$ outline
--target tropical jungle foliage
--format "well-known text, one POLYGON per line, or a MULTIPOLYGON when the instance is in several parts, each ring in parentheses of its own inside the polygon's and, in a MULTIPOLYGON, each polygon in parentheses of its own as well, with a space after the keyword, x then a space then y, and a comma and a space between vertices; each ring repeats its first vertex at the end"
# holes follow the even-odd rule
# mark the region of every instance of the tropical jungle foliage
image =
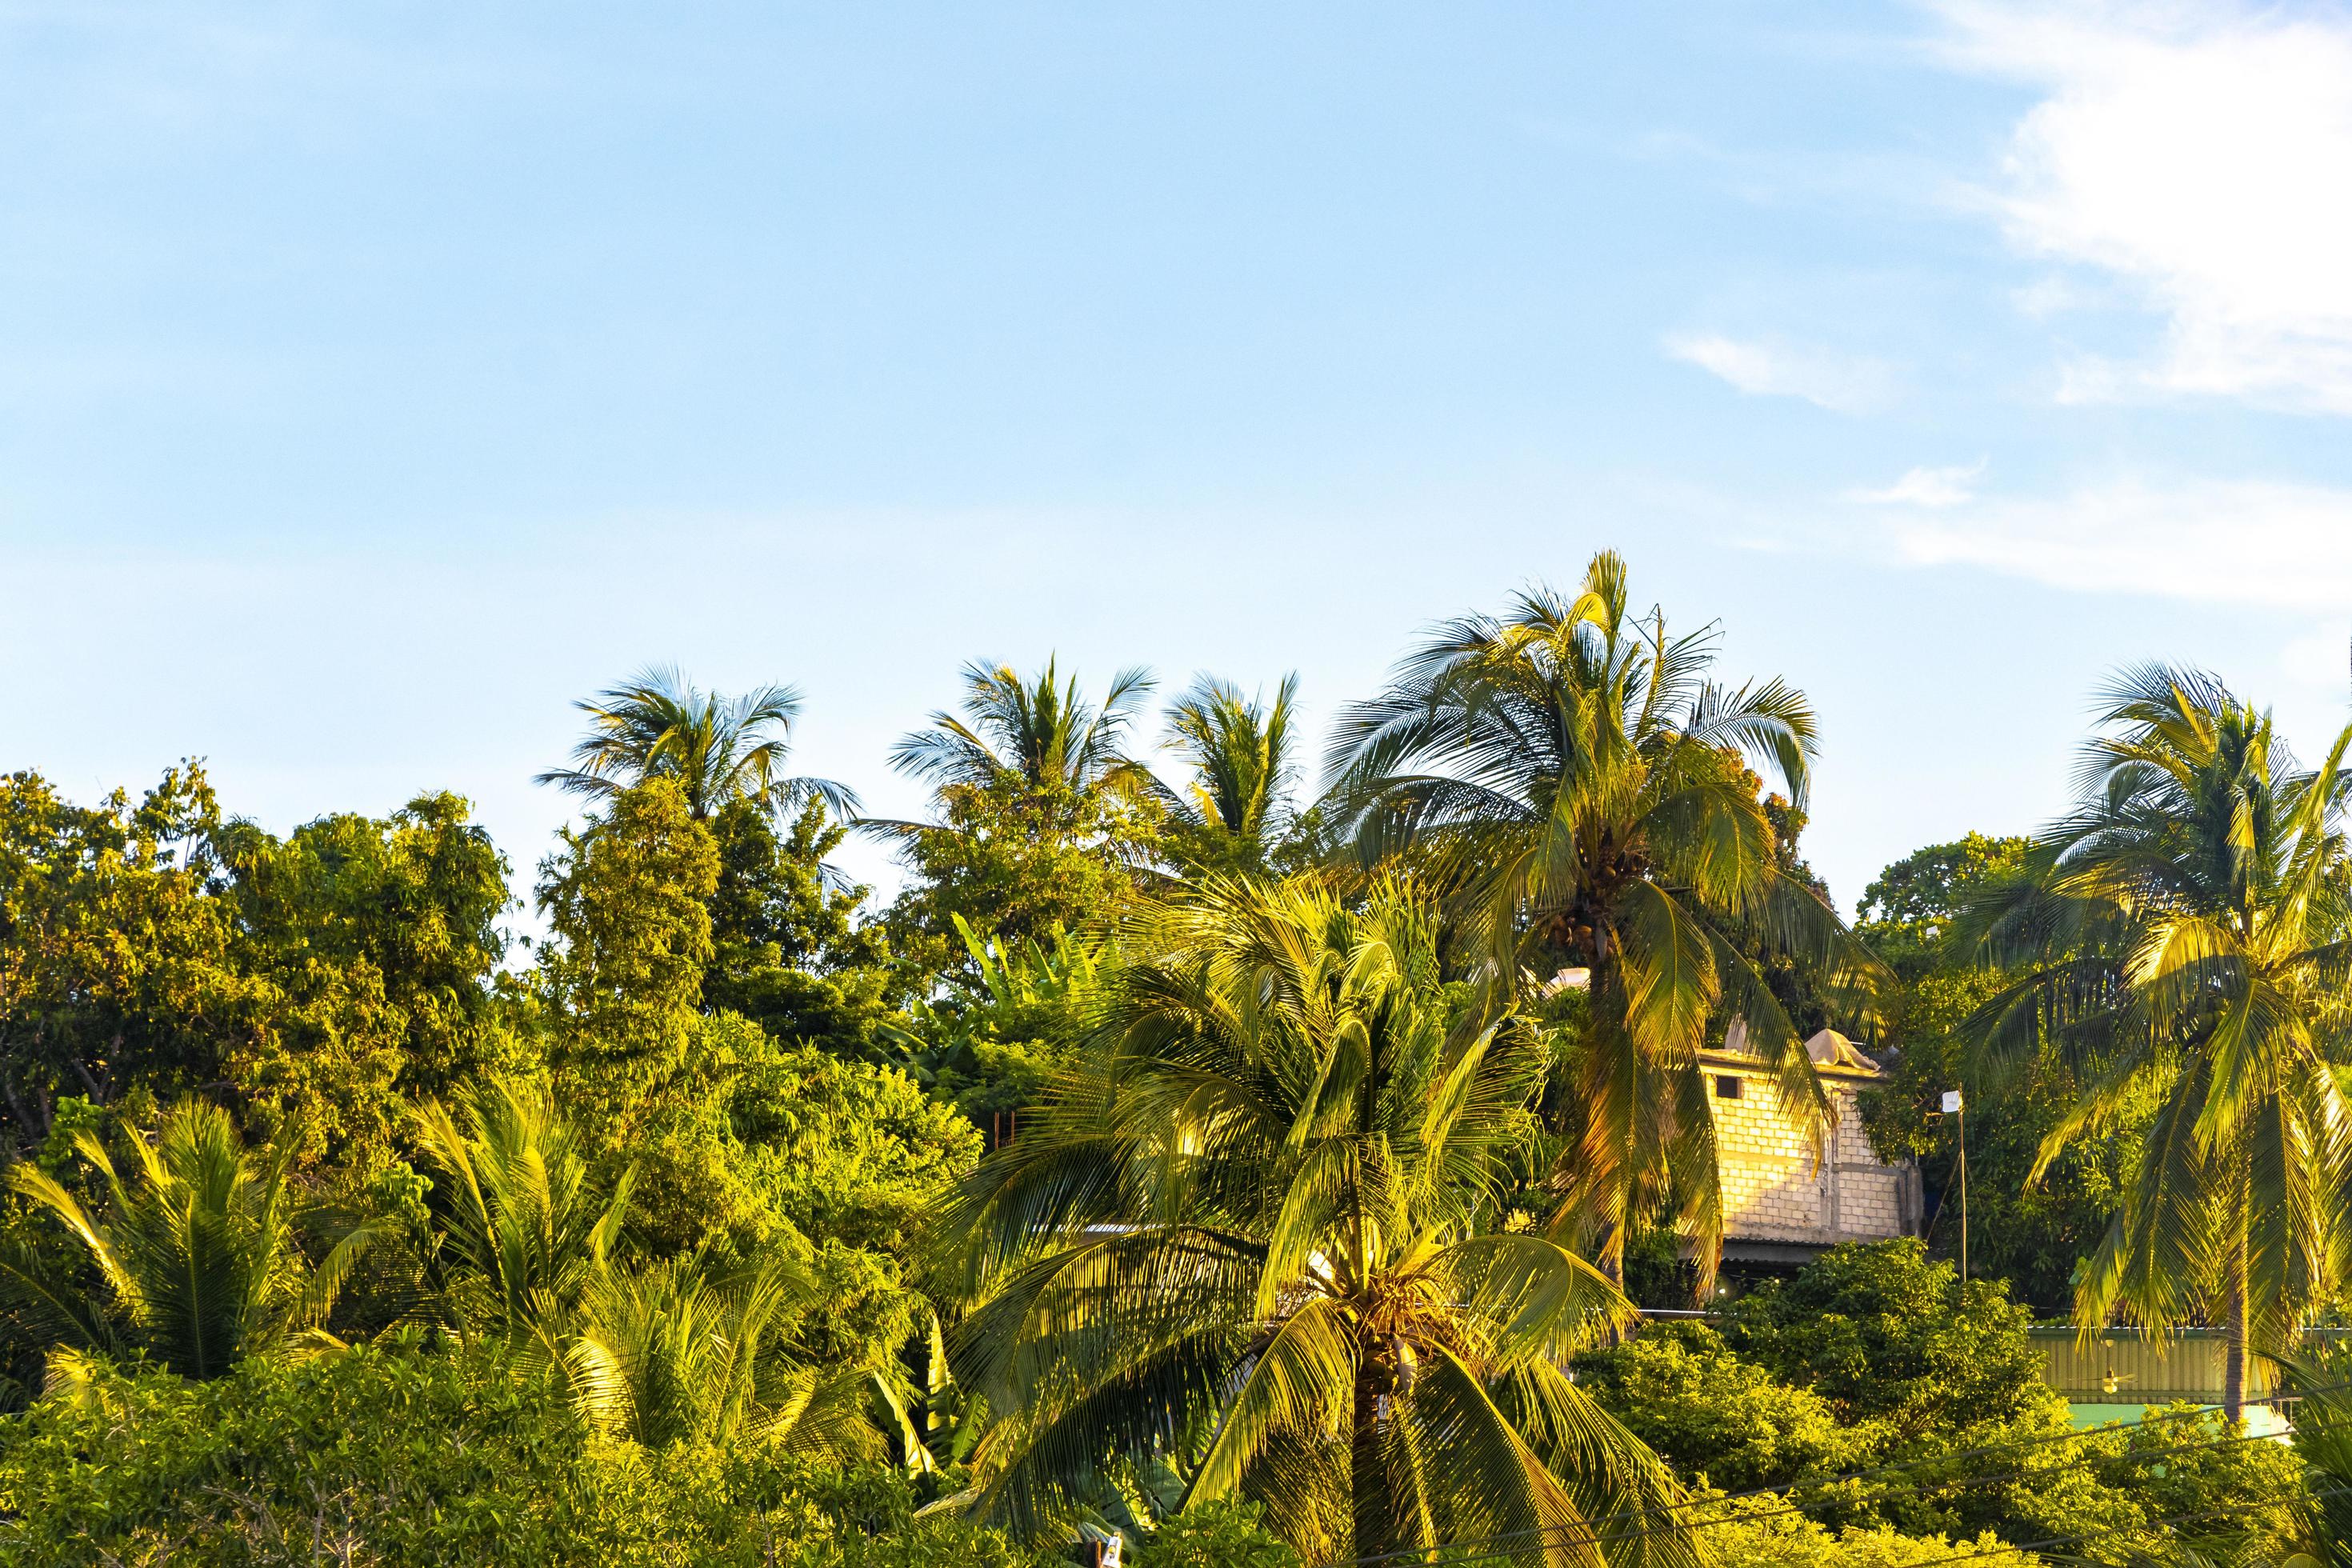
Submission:
POLYGON ((586 733, 542 778, 583 807, 525 879, 451 794, 275 831, 235 816, 192 760, 146 791, 79 805, 28 770, 0 785, 0 1564, 1036 1564, 1087 1562, 1113 1542, 1146 1568, 1426 1563, 1913 1568, 1987 1555, 2200 1563, 2343 1560, 2340 1363, 2295 1336, 2341 1309, 2352 1140, 2342 1106, 2346 739, 2304 767, 2258 710, 2198 672, 2132 671, 2105 711, 2079 809, 2031 839, 1969 837, 1893 864, 1845 925, 1801 853, 1822 726, 1785 680, 1716 679, 1717 627, 1674 632, 1607 552, 1575 584, 1438 626, 1376 694, 1340 710, 1312 781, 1298 683, 1194 679, 1154 721, 1151 677, 971 663, 960 695, 884 759, 930 793, 918 821, 870 819, 846 787, 793 771, 793 687, 718 694, 657 666, 580 704, 586 733), (1957 1173, 1937 1094, 1969 1089, 1976 1278, 1957 1278, 1946 1205, 1925 1238, 1840 1249, 1781 1278, 1719 1266, 1725 1221, 1704 1050, 1748 1049, 1817 1148, 1836 1116, 1803 1039, 1829 1025, 1880 1056, 1868 1131, 1938 1199, 1957 1173), (2033 1312, 2226 1327, 2247 1356, 2274 1356, 2314 1412, 2290 1448, 2197 1411, 2077 1435, 2024 1335, 2033 1312), (904 879, 880 899, 828 863, 853 831, 892 847, 904 879))

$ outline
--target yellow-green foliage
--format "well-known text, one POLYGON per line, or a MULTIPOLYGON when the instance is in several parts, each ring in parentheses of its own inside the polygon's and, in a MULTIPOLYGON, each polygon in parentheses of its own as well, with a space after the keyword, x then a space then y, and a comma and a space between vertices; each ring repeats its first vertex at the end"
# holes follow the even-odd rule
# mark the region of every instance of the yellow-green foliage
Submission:
POLYGON ((248 1361, 228 1378, 197 1385, 153 1373, 102 1372, 76 1400, 47 1400, 0 1429, 0 1564, 7 1568, 89 1568, 137 1563, 205 1568, 331 1563, 385 1568, 667 1568, 680 1563, 786 1568, 907 1568, 940 1563, 1001 1568, 1034 1562, 994 1533, 950 1518, 916 1520, 918 1495, 903 1474, 817 1470, 758 1447, 648 1449, 596 1435, 546 1384, 499 1362, 391 1344, 287 1366, 248 1361))

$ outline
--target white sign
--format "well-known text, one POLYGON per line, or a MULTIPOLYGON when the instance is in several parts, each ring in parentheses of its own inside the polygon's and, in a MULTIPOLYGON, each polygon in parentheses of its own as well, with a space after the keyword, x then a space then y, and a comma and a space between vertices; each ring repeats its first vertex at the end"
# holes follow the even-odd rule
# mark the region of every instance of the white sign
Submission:
POLYGON ((1963 1107, 1962 1091, 1955 1089, 1943 1092, 1941 1099, 1941 1108, 1943 1112, 1948 1114, 1959 1112, 1963 1107))

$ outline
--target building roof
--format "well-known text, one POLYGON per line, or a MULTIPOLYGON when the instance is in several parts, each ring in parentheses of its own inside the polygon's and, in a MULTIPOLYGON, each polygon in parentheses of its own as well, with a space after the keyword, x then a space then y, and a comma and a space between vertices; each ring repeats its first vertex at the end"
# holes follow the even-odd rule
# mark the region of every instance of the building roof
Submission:
MULTIPOLYGON (((1807 1052, 1818 1073, 1829 1077, 1872 1080, 1884 1077, 1884 1071, 1875 1060, 1862 1052, 1848 1037, 1834 1029, 1823 1028, 1805 1042, 1807 1052)), ((1743 1019, 1733 1019, 1724 1047, 1702 1049, 1698 1054, 1702 1063, 1757 1074, 1770 1072, 1770 1066, 1747 1049, 1747 1032, 1743 1019)))

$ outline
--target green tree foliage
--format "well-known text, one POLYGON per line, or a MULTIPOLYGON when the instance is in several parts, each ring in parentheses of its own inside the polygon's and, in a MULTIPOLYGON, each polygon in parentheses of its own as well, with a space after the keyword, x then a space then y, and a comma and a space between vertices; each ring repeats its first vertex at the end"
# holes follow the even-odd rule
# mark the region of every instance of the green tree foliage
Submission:
POLYGON ((973 1168, 981 1151, 980 1132, 897 1068, 846 1062, 810 1047, 774 1055, 738 1092, 731 1106, 733 1132, 751 1152, 755 1179, 777 1215, 806 1237, 904 1257, 943 1194, 973 1168))
MULTIPOLYGON (((952 1345, 960 1377, 1002 1415, 975 1454, 980 1510, 1033 1532, 1067 1515, 1104 1468, 1154 1448, 1182 1455, 1190 1477, 1183 1505, 1235 1496, 1265 1504, 1269 1527, 1311 1559, 1414 1549, 1510 1531, 1534 1531, 1528 1560, 1568 1562, 1594 1520, 1663 1519, 1675 1492, 1654 1460, 1566 1377, 1557 1359, 1625 1316, 1624 1301, 1595 1269, 1549 1239, 1484 1229, 1507 1164, 1533 1131, 1528 1110, 1547 1064, 1540 1039, 1516 1017, 1482 1024, 1442 978, 1433 912, 1392 883, 1349 908, 1313 881, 1270 887, 1211 882, 1196 900, 1139 914, 1127 936, 1135 954, 1121 988, 1121 1047, 1063 1089, 1032 1131, 983 1163, 943 1220, 939 1279, 963 1317, 952 1345)), ((1649 1541, 1653 1561, 1680 1561, 1683 1545, 1672 1529, 1649 1541)))
POLYGON ((102 1103, 134 1088, 164 1099, 194 1088, 229 1089, 273 1136, 283 1128, 306 1164, 332 1157, 361 1168, 389 1157, 400 1103, 514 1058, 491 982, 505 946, 495 922, 509 904, 505 863, 455 795, 423 795, 386 820, 340 815, 307 825, 282 842, 247 822, 225 822, 200 767, 175 768, 134 810, 119 793, 94 809, 70 806, 31 773, 0 781, 0 1093, 23 1142, 38 1141, 57 1094, 79 1093, 102 1103))
POLYGON ((453 795, 277 831, 225 815, 198 764, 83 806, 24 772, 0 787, 0 1564, 719 1564, 725 1568, 1044 1568, 1116 1531, 1141 1568, 1275 1568, 1370 1557, 1691 1568, 1704 1558, 1814 1568, 1924 1568, 2050 1538, 2119 1568, 2343 1561, 2327 1366, 2291 1364, 2306 1403, 2293 1448, 2190 1409, 2083 1435, 2040 1377, 2023 1301, 2171 1321, 2243 1313, 2258 1339, 2334 1300, 2351 1248, 2352 1133, 2335 1085, 2347 1054, 2346 736, 2316 771, 2294 763, 2262 716, 2205 677, 2144 671, 2116 694, 2083 805, 2032 844, 1970 837, 1890 866, 1844 931, 1801 854, 1814 721, 1784 683, 1713 684, 1714 637, 1630 614, 1623 563, 1599 555, 1578 589, 1447 626, 1340 726, 1333 791, 1299 810, 1294 680, 1265 701, 1204 678, 1169 713, 1170 784, 1129 753, 1150 681, 970 667, 961 708, 899 742, 890 761, 934 792, 923 823, 852 822, 845 790, 786 773, 798 697, 782 687, 727 699, 655 669, 584 704, 593 728, 554 782, 585 800, 536 881, 548 935, 507 967, 508 863, 453 795), (1720 1225, 1701 1049, 1739 1019, 1800 1119, 1823 1108, 1799 1037, 1827 1022, 1866 1032, 1892 1070, 1866 1110, 1879 1148, 1945 1173, 1937 1090, 1969 1092, 1975 1282, 1913 1242, 1841 1249, 1693 1324, 1640 1321, 1612 1274, 1683 1287, 1720 1225), (825 864, 851 826, 887 837, 910 877, 880 916, 825 864))
POLYGON ((1145 1542, 1137 1560, 1139 1568, 1301 1568, 1301 1559, 1288 1544, 1265 1528, 1262 1508, 1243 1502, 1202 1503, 1168 1520, 1145 1542))
POLYGON ((2086 756, 2081 804, 2037 840, 2028 873, 1985 904, 1979 917, 1987 958, 2016 975, 1971 1021, 1994 1073, 2054 1042, 2084 1085, 2080 1099, 2043 1140, 2039 1167, 2078 1140, 2107 1134, 2150 1093, 2161 1098, 2116 1215, 2077 1285, 2076 1313, 2088 1325, 2122 1312, 2158 1327, 2204 1321, 2223 1326, 2231 1341, 2225 1405, 2240 1408, 2248 1345, 2282 1346, 2304 1312, 2341 1288, 2352 1243, 2342 1205, 2318 1197, 2352 1186, 2352 1117, 2335 1073, 2344 1055, 2351 878, 2341 829, 2352 726, 2337 734, 2317 770, 2300 768, 2263 712, 2207 674, 2149 665, 2117 678, 2086 756))
POLYGON ((1569 1232, 1593 1237, 1603 1263, 1617 1269, 1630 1227, 1667 1204, 1711 1273, 1722 1233, 1711 1115, 1696 1057, 1713 1019, 1742 1016, 1749 1047, 1775 1068, 1783 1107, 1822 1134, 1827 1105, 1797 1028, 1749 951, 1751 942, 1800 959, 1850 1020, 1868 1017, 1880 968, 1804 878, 1780 861, 1749 760, 1804 804, 1816 724, 1804 697, 1778 679, 1729 690, 1708 680, 1717 628, 1670 637, 1662 611, 1633 618, 1623 560, 1605 552, 1594 558, 1576 595, 1529 592, 1502 618, 1472 615, 1447 625, 1408 658, 1382 695, 1343 711, 1331 751, 1340 822, 1367 862, 1402 852, 1447 895, 1458 917, 1481 935, 1497 980, 1516 989, 1523 964, 1538 979, 1567 966, 1586 970, 1590 1002, 1561 1112, 1570 1142, 1559 1171, 1569 1232))
POLYGON ((1929 1259, 1918 1241, 1906 1240, 1835 1247, 1789 1280, 1769 1282, 1735 1302, 1726 1337, 1741 1356, 1821 1395, 1844 1422, 1883 1421, 1897 1447, 1934 1433, 1956 1434, 1981 1422, 2005 1427, 2024 1419, 2064 1415, 2063 1403, 2040 1380, 2040 1356, 2024 1336, 2032 1316, 1997 1284, 1971 1279, 1964 1288, 1950 1266, 1929 1259))
POLYGON ((1004 667, 968 666, 962 716, 935 712, 930 728, 904 737, 891 752, 891 765, 934 786, 937 818, 929 824, 867 821, 866 827, 897 842, 912 879, 889 915, 895 943, 926 977, 961 970, 955 921, 1013 942, 1105 919, 1133 899, 1157 854, 1163 813, 1148 770, 1123 751, 1128 728, 1151 681, 1140 669, 1120 672, 1098 707, 1083 698, 1076 677, 1063 679, 1051 659, 1033 681, 1004 667))
POLYGON ((56 1097, 72 1093, 103 1103, 136 1084, 163 1098, 224 1079, 229 1052, 254 1038, 263 999, 236 963, 234 920, 220 898, 211 836, 221 826, 217 803, 200 766, 174 768, 134 807, 119 790, 95 807, 74 807, 35 773, 0 777, 0 1092, 16 1143, 36 1146, 47 1131, 56 1097))
POLYGON ((863 1368, 818 1365, 792 1354, 784 1331, 822 1286, 818 1279, 780 1259, 733 1270, 714 1269, 699 1258, 676 1256, 631 1268, 604 1267, 594 1272, 568 1326, 562 1363, 576 1405, 595 1424, 652 1448, 702 1442, 724 1448, 759 1445, 793 1456, 835 1461, 883 1458, 881 1436, 866 1412, 875 1392, 863 1368))
POLYGON ((910 1007, 903 1063, 934 1095, 954 1104, 983 1127, 1037 1102, 1055 1076, 1070 1063, 1095 1026, 1118 961, 1115 942, 1101 933, 1056 930, 1048 943, 1034 937, 1009 943, 994 939, 983 941, 959 917, 955 923, 978 982, 935 999, 918 998, 910 1007))
POLYGON ((824 864, 847 830, 829 818, 822 803, 812 802, 781 832, 773 816, 746 799, 722 807, 709 821, 719 855, 718 882, 710 900, 712 957, 701 986, 706 1005, 746 1016, 781 1041, 806 1043, 845 1057, 873 1057, 883 1050, 882 1034, 892 1020, 890 952, 881 924, 856 920, 866 889, 835 883, 824 864))
POLYGON ((549 1350, 558 1325, 589 1279, 618 1247, 635 1171, 625 1171, 609 1193, 593 1183, 587 1152, 543 1086, 506 1079, 470 1085, 458 1091, 454 1108, 430 1101, 420 1110, 415 1139, 430 1176, 431 1228, 418 1235, 435 1311, 439 1320, 468 1342, 491 1334, 549 1350))
POLYGON ((2020 837, 1996 837, 1972 832, 1958 841, 1928 846, 1886 867, 1868 886, 1858 903, 1855 931, 1901 978, 1909 981, 1950 965, 1948 940, 1973 895, 2022 870, 2031 841, 2020 837))
POLYGON ((734 700, 699 690, 676 667, 650 667, 628 681, 576 705, 591 721, 590 731, 574 749, 572 768, 542 773, 537 780, 604 802, 656 777, 674 781, 696 821, 706 821, 732 801, 744 800, 772 810, 797 810, 815 800, 845 817, 858 809, 855 794, 829 780, 782 775, 802 699, 791 686, 766 686, 734 700))
MULTIPOLYGON (((2007 984, 2001 973, 1975 963, 1957 927, 1971 903, 2023 872, 2029 840, 1972 834, 1956 842, 1929 846, 1888 867, 1859 900, 1855 931, 1899 977, 1887 1000, 1880 1058, 1888 1080, 1863 1099, 1864 1120, 1874 1146, 1885 1158, 1915 1157, 1931 1191, 1950 1196, 1958 1149, 1955 1123, 1940 1114, 1940 1095, 1957 1087, 1968 1092, 1972 1269, 1984 1277, 2008 1279, 2014 1295, 2045 1315, 2062 1314, 2071 1303, 2074 1279, 2104 1233, 2138 1158, 2141 1133, 2156 1107, 2153 1094, 2120 1110, 2116 1136, 2074 1143, 2032 1180, 2043 1141, 2079 1098, 2084 1086, 2063 1054, 2044 1042, 2019 1069, 1994 1082, 1977 1072, 1964 1024, 2007 984)), ((1959 1215, 1948 1204, 1932 1237, 1947 1256, 1958 1249, 1959 1215)))
MULTIPOLYGON (((62 1223, 88 1254, 106 1290, 102 1310, 76 1299, 79 1278, 23 1277, 11 1279, 22 1300, 45 1307, 59 1342, 95 1351, 133 1346, 176 1373, 198 1379, 221 1375, 246 1355, 286 1348, 323 1320, 358 1250, 377 1237, 375 1227, 355 1228, 314 1268, 299 1248, 286 1174, 290 1150, 284 1146, 258 1156, 247 1151, 224 1110, 192 1099, 166 1111, 154 1142, 132 1135, 137 1177, 126 1181, 101 1139, 88 1131, 76 1135, 74 1148, 101 1179, 104 1202, 94 1213, 47 1171, 26 1162, 9 1169, 8 1184, 62 1223)), ((79 1375, 86 1361, 53 1354, 48 1371, 52 1386, 79 1375)))
POLYGON ((1922 1560, 1924 1543, 1947 1536, 1988 1545, 2088 1536, 2082 1553, 2105 1562, 2167 1561, 2185 1541, 2219 1561, 2280 1561, 2301 1499, 2299 1468, 2282 1445, 2257 1440, 2188 1406, 2158 1413, 2150 1424, 2074 1435, 2063 1399, 2042 1384, 2026 1314, 1983 1280, 1966 1287, 1912 1240, 1835 1248, 1790 1279, 1741 1299, 1717 1325, 1646 1326, 1635 1340, 1580 1357, 1579 1380, 1684 1475, 1731 1491, 1795 1485, 1790 1494, 1711 1504, 1704 1535, 1728 1562, 1745 1552, 1797 1563, 1922 1560), (2158 1521, 2186 1516, 2199 1521, 2176 1532, 2158 1521), (2255 1499, 2279 1499, 2281 1509, 2247 1510, 2255 1499))
POLYGON ((1230 683, 1204 676, 1173 705, 1169 720, 1170 742, 1190 773, 1179 788, 1167 792, 1166 854, 1187 874, 1265 875, 1275 869, 1297 826, 1289 793, 1297 782, 1293 720, 1297 677, 1286 676, 1270 705, 1250 699, 1230 683))
POLYGON ((1717 1329, 1696 1321, 1650 1325, 1633 1339, 1581 1355, 1575 1365, 1579 1381, 1638 1437, 1696 1482, 1737 1492, 1780 1487, 1854 1468, 1874 1451, 1874 1433, 1843 1425, 1839 1412, 1811 1387, 1778 1379, 1767 1367, 1735 1354, 1717 1329))
POLYGON ((215 835, 237 932, 236 964, 261 988, 263 1023, 229 1058, 227 1074, 269 1124, 287 1128, 307 1159, 331 1152, 362 1166, 389 1157, 402 1106, 480 1074, 521 1067, 525 1053, 508 1027, 492 982, 507 946, 496 921, 510 907, 506 862, 457 795, 421 795, 386 820, 343 814, 310 822, 281 842, 248 823, 232 823, 215 835))
POLYGON ((612 795, 606 810, 580 829, 564 831, 561 848, 542 868, 538 897, 554 941, 541 952, 540 989, 549 1018, 548 1057, 569 1108, 611 1145, 675 1105, 700 1030, 703 977, 714 957, 709 905, 719 885, 719 861, 716 842, 674 779, 656 777, 612 795))
POLYGON ((2309 1494, 2297 1518, 2303 1549, 2326 1568, 2342 1568, 2352 1562, 2352 1356, 2337 1346, 2317 1353, 2280 1358, 2284 1384, 2301 1398, 2293 1442, 2310 1476, 2309 1494))
POLYGON ((453 1356, 397 1341, 287 1366, 248 1361, 226 1378, 194 1386, 151 1373, 99 1371, 79 1399, 46 1402, 0 1431, 0 1563, 9 1568, 109 1568, 130 1562, 239 1568, 320 1563, 444 1564, 450 1568, 670 1568, 682 1562, 724 1568, 1046 1568, 1055 1558, 1016 1551, 1001 1535, 950 1516, 916 1517, 923 1497, 903 1473, 818 1468, 766 1445, 678 1445, 657 1453, 601 1436, 548 1382, 522 1378, 488 1351, 453 1356))

